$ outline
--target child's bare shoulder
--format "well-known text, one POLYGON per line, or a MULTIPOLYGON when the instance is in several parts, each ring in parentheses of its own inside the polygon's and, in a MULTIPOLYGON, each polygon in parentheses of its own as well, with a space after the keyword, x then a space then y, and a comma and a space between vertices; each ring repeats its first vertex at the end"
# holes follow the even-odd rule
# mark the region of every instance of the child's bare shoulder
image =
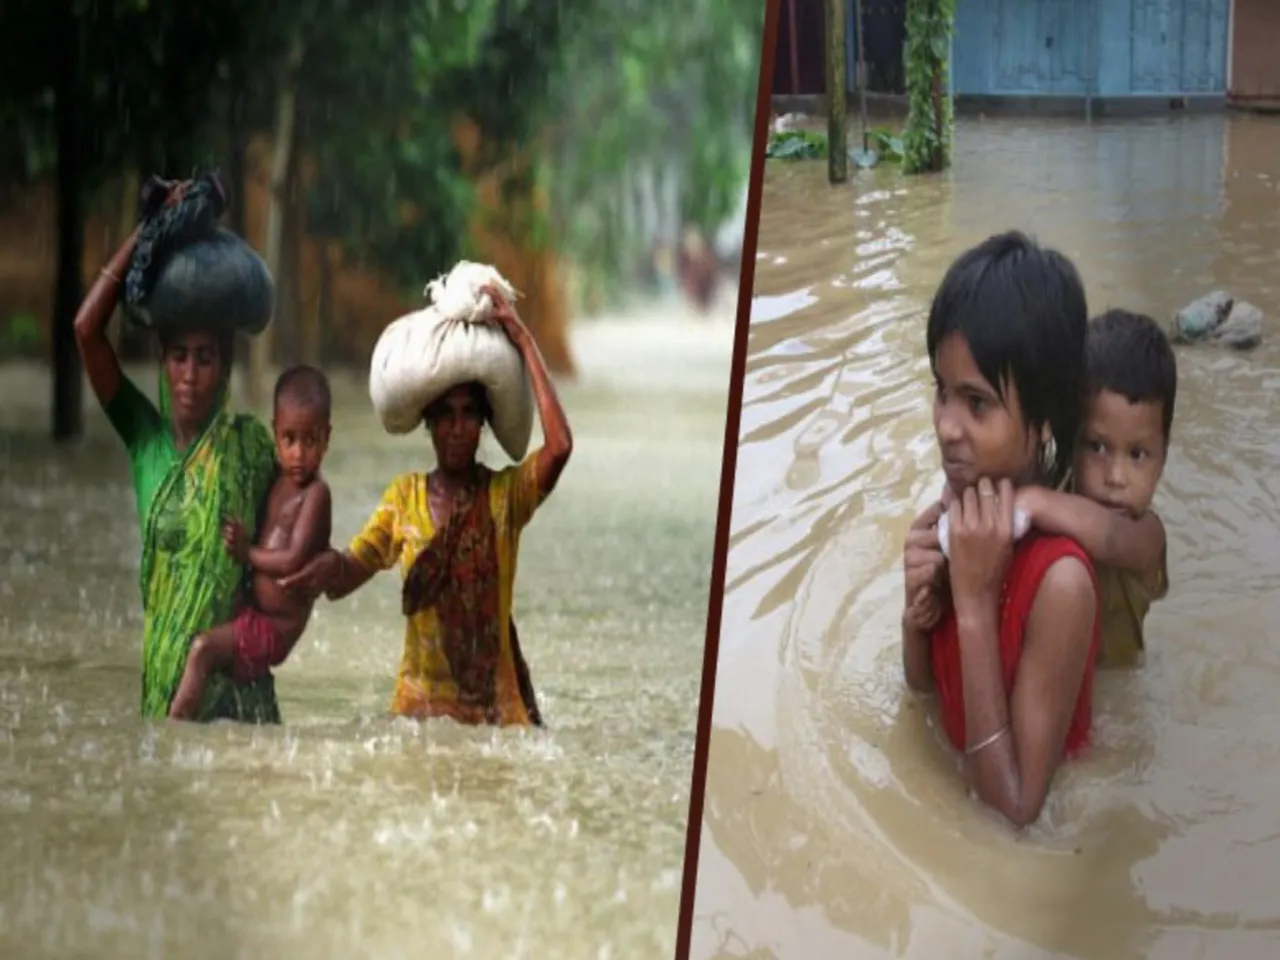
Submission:
POLYGON ((317 476, 308 487, 306 493, 306 499, 313 505, 313 509, 326 515, 331 511, 332 500, 330 488, 325 480, 317 476))

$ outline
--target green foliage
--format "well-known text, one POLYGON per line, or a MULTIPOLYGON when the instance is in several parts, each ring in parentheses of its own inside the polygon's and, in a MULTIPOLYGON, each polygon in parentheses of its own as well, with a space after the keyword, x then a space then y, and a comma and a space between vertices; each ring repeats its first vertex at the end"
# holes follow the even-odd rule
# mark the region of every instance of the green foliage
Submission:
POLYGON ((199 149, 202 122, 208 115, 208 90, 215 85, 224 55, 241 41, 239 23, 254 7, 244 0, 196 4, 138 0, 91 3, 87 0, 9 0, 0 6, 0 117, 16 133, 1 152, 3 174, 25 180, 50 173, 56 160, 54 133, 56 91, 61 87, 72 108, 77 167, 84 190, 93 192, 127 163, 139 163, 158 169, 179 169, 190 165, 199 149), (59 69, 61 51, 66 50, 70 72, 59 69))
MULTIPOLYGON (((469 230, 475 211, 475 177, 509 159, 533 139, 549 111, 550 84, 561 58, 562 36, 592 4, 571 0, 551 4, 528 0, 387 0, 372 8, 350 3, 332 12, 319 0, 320 5, 302 33, 304 59, 296 77, 302 147, 317 160, 318 178, 307 199, 308 227, 314 235, 337 238, 358 258, 388 272, 416 297, 423 283, 469 252, 469 230), (450 124, 464 116, 480 126, 483 152, 466 171, 452 143, 450 124)), ((502 224, 534 245, 549 242, 547 224, 518 201, 504 215, 525 220, 502 224)), ((527 197, 537 170, 517 169, 508 189, 527 197)))
POLYGON ((825 159, 827 153, 828 143, 826 135, 818 132, 791 130, 792 131, 771 132, 766 149, 766 159, 797 160, 825 159))
POLYGON ((27 357, 37 355, 42 347, 42 341, 40 327, 35 318, 27 314, 20 314, 12 317, 4 324, 0 326, 0 360, 15 357, 27 357))
MULTIPOLYGON (((782 160, 808 160, 825 159, 828 147, 827 136, 821 132, 801 130, 771 132, 766 149, 766 158, 782 160)), ((905 148, 902 137, 894 130, 887 128, 873 128, 867 131, 868 144, 877 152, 881 163, 899 163, 903 161, 905 148)))
POLYGON ((245 0, 9 0, 0 6, 0 118, 8 134, 0 148, 0 176, 12 184, 52 173, 55 159, 55 91, 59 86, 58 39, 66 36, 78 54, 70 95, 75 106, 78 165, 88 194, 130 168, 182 177, 196 167, 226 167, 235 140, 273 133, 282 82, 296 92, 298 149, 315 163, 315 178, 304 205, 310 233, 339 241, 356 259, 384 270, 413 290, 468 251, 466 237, 475 212, 474 180, 483 170, 519 157, 511 190, 525 196, 535 181, 547 185, 559 214, 552 222, 518 201, 508 214, 525 218, 513 226, 534 245, 555 244, 616 275, 631 251, 615 219, 602 214, 636 159, 669 161, 683 172, 682 214, 708 230, 734 209, 747 170, 764 5, 725 0, 607 2, 586 0, 285 0, 262 5, 245 0), (479 123, 486 151, 464 172, 449 131, 460 116, 479 123), (287 71, 288 54, 296 48, 301 58, 287 71))
POLYGON ((954 117, 948 90, 948 81, 950 41, 954 25, 955 0, 907 0, 906 21, 907 34, 904 55, 908 96, 908 116, 902 140, 905 173, 935 172, 945 169, 950 163, 954 129, 954 117))
POLYGON ((887 163, 902 163, 905 158, 905 144, 901 134, 889 128, 873 128, 868 131, 868 139, 873 148, 879 153, 880 161, 887 163))
POLYGON ((450 136, 450 124, 464 107, 442 90, 477 63, 497 5, 496 0, 465 4, 416 0, 393 0, 375 5, 333 9, 323 3, 299 34, 303 55, 295 80, 299 118, 299 148, 315 160, 317 178, 305 202, 310 234, 339 240, 358 259, 386 271, 410 292, 419 294, 425 281, 446 269, 463 250, 473 198, 469 180, 463 175, 450 136))
POLYGON ((557 231, 577 260, 592 274, 616 279, 641 255, 647 238, 628 228, 626 208, 636 203, 638 178, 646 169, 679 178, 679 216, 709 233, 736 210, 749 168, 765 4, 735 0, 598 0, 581 4, 573 33, 566 33, 563 58, 549 96, 559 118, 553 125, 549 173, 557 231))

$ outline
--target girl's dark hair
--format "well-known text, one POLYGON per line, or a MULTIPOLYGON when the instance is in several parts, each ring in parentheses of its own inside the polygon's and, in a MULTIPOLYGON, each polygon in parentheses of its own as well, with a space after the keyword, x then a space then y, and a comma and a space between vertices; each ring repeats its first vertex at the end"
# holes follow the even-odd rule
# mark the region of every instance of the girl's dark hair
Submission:
MULTIPOLYGON (((493 412, 489 400, 487 392, 482 384, 477 381, 472 381, 463 385, 469 390, 481 418, 482 424, 491 423, 493 418, 493 412)), ((423 421, 429 425, 443 410, 443 402, 447 392, 423 410, 423 421)))
POLYGON ((1053 456, 1042 464, 1048 482, 1056 486, 1068 472, 1081 419, 1085 385, 1085 349, 1088 315, 1084 288, 1074 264, 1060 252, 1042 247, 1020 231, 1012 231, 992 236, 953 261, 933 299, 928 318, 927 350, 935 376, 939 346, 950 335, 958 332, 965 340, 981 373, 1004 401, 1007 382, 1016 386, 1025 423, 1038 432, 1048 423, 1054 442, 1053 456))

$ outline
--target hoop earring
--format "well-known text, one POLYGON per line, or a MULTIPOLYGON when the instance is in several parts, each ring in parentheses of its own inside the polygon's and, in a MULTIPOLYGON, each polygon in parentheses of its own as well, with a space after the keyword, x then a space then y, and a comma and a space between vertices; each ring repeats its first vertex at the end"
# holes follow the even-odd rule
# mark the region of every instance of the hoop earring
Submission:
POLYGON ((1052 476, 1054 467, 1057 459, 1057 453, 1056 440, 1051 437, 1048 441, 1040 445, 1039 459, 1042 472, 1047 477, 1052 476))

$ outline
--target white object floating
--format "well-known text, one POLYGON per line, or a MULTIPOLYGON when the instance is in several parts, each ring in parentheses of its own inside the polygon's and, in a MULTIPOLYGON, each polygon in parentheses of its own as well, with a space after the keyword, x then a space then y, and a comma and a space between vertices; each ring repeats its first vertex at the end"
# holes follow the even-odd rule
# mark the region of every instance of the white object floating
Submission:
MULTIPOLYGON (((1013 537, 1016 541, 1025 535, 1030 527, 1030 519, 1026 511, 1016 507, 1013 518, 1013 537)), ((944 556, 949 558, 949 515, 944 513, 938 522, 937 530, 941 552, 944 556)))

